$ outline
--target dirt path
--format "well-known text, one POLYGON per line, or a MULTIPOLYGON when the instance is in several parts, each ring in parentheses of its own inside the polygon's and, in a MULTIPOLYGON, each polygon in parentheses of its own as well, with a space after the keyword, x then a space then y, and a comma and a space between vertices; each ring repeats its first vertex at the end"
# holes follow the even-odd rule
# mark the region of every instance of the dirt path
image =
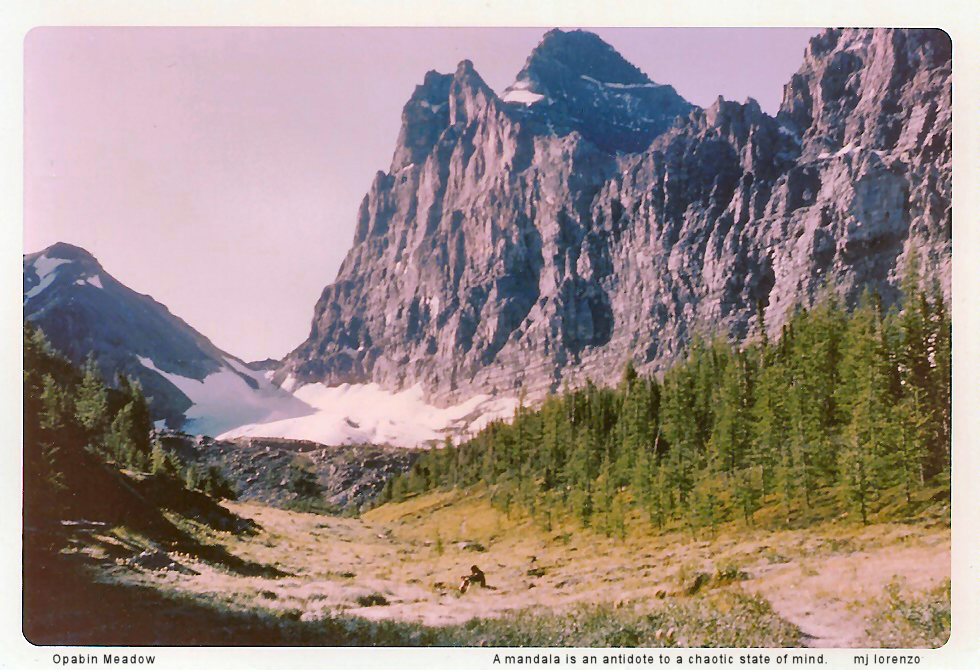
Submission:
POLYGON ((781 616, 798 626, 804 636, 803 642, 809 647, 830 648, 850 648, 876 645, 877 641, 867 639, 865 633, 869 617, 881 603, 890 585, 906 593, 920 592, 937 586, 950 576, 951 567, 949 531, 923 533, 899 526, 869 530, 865 548, 859 551, 847 551, 797 558, 783 565, 768 566, 757 571, 745 587, 764 596, 781 616))

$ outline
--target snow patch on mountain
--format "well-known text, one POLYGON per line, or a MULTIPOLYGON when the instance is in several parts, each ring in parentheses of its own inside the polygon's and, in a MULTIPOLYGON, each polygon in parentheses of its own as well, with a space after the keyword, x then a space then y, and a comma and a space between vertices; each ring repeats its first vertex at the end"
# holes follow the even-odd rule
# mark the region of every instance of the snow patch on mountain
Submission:
POLYGON ((440 408, 427 404, 421 384, 397 393, 382 390, 378 384, 346 384, 330 387, 318 383, 300 386, 293 395, 315 409, 314 413, 304 416, 240 426, 218 436, 221 440, 239 437, 273 437, 308 440, 330 445, 369 443, 409 448, 423 446, 434 441, 439 442, 449 435, 457 438, 477 432, 493 420, 511 418, 518 405, 518 399, 480 395, 452 407, 440 408))
POLYGON ((433 112, 433 113, 437 113, 447 106, 448 103, 433 104, 428 101, 423 99, 419 101, 420 106, 429 110, 433 112))
POLYGON ((289 392, 294 391, 298 383, 297 379, 293 374, 289 374, 280 386, 284 391, 289 392))
POLYGON ((302 401, 270 383, 261 372, 253 371, 232 359, 225 359, 226 367, 207 376, 201 381, 161 370, 149 358, 139 357, 140 364, 161 375, 180 390, 194 404, 186 413, 186 422, 182 428, 189 433, 217 435, 243 425, 265 422, 272 422, 311 413, 314 409, 302 401), (258 389, 253 388, 241 377, 242 373, 257 381, 258 389))
POLYGON ((36 273, 39 279, 39 284, 28 291, 24 296, 24 303, 43 292, 57 277, 56 268, 71 261, 59 258, 51 258, 43 254, 35 260, 33 265, 36 273))
POLYGON ((632 89, 641 89, 645 88, 650 89, 661 88, 661 85, 652 82, 627 84, 612 82, 603 82, 595 79, 583 73, 580 78, 600 87, 625 90, 632 89))
POLYGON ((515 88, 508 91, 503 95, 502 100, 506 102, 512 102, 527 105, 531 105, 541 100, 546 99, 544 95, 538 94, 522 88, 518 89, 515 88))
POLYGON ((79 279, 74 282, 77 285, 82 285, 89 284, 96 287, 100 289, 104 289, 100 279, 98 276, 91 276, 85 279, 79 279))

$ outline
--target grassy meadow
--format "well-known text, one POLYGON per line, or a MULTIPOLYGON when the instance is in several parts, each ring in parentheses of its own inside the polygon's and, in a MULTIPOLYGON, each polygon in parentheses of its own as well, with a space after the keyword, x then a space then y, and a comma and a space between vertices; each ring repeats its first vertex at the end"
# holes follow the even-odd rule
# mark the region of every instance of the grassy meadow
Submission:
POLYGON ((332 517, 227 501, 221 505, 244 523, 210 524, 171 512, 166 517, 185 539, 167 543, 120 525, 65 526, 51 542, 63 545, 58 554, 48 552, 48 576, 25 602, 28 639, 41 644, 449 645, 475 646, 714 647, 937 647, 949 634, 950 535, 948 518, 923 516, 910 522, 858 525, 844 519, 795 530, 761 531, 730 523, 700 536, 680 527, 657 533, 637 518, 630 518, 624 538, 605 536, 556 517, 547 526, 527 516, 504 513, 490 505, 490 490, 479 488, 424 494, 374 509, 357 518, 332 517), (459 594, 458 583, 474 564, 486 573, 488 586, 459 594), (155 554, 173 562, 162 569, 145 558, 155 554), (82 570, 84 579, 64 577, 82 570))

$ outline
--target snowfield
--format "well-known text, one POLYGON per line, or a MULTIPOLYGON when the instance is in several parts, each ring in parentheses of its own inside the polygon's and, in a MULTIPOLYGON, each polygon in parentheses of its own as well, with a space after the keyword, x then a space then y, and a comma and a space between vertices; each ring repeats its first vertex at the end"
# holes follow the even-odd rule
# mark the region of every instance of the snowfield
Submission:
POLYGON ((272 437, 314 441, 325 445, 384 444, 406 448, 423 447, 434 441, 441 442, 448 435, 457 438, 476 433, 492 420, 512 418, 518 405, 518 399, 479 395, 453 407, 439 408, 427 403, 421 385, 397 393, 384 390, 374 383, 329 387, 319 383, 301 385, 290 375, 280 387, 271 383, 268 373, 251 370, 237 360, 225 358, 225 367, 200 381, 161 370, 150 358, 139 357, 141 364, 166 378, 195 404, 186 412, 187 421, 181 428, 190 433, 214 436, 220 439, 243 437, 272 437), (258 386, 257 390, 245 382, 243 375, 253 378, 258 386))
POLYGON ((442 441, 447 434, 456 438, 477 432, 493 420, 511 418, 519 402, 514 398, 499 398, 483 395, 472 398, 461 404, 446 408, 438 408, 425 402, 424 393, 420 385, 395 393, 383 390, 375 383, 330 387, 317 383, 298 387, 293 393, 296 398, 315 409, 311 414, 238 426, 218 436, 221 440, 237 437, 274 437, 309 440, 329 445, 369 443, 409 448, 423 446, 432 441, 442 441))
POLYGON ((166 372, 158 368, 150 358, 139 357, 141 364, 163 376, 189 398, 194 405, 186 412, 187 421, 182 428, 187 432, 214 436, 244 424, 279 420, 311 413, 315 409, 269 382, 262 373, 251 370, 234 360, 225 359, 226 367, 209 375, 201 381, 166 372), (249 376, 257 382, 259 389, 253 389, 238 373, 249 376))

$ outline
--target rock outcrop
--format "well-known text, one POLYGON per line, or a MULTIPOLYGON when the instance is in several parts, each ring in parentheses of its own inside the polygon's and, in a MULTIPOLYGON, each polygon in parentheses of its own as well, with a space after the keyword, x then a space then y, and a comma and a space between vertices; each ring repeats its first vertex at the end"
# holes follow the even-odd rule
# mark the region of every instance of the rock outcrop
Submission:
POLYGON ((177 452, 184 460, 204 469, 216 468, 229 483, 238 500, 259 502, 278 508, 297 508, 306 503, 326 504, 327 508, 337 511, 358 509, 376 498, 388 480, 409 470, 424 451, 379 445, 324 445, 309 441, 274 438, 239 438, 231 440, 217 440, 167 431, 159 437, 167 448, 177 452))
POLYGON ((686 103, 671 88, 655 84, 593 34, 549 32, 511 86, 499 98, 465 60, 452 76, 430 72, 404 108, 402 129, 389 171, 378 173, 360 208, 354 242, 334 284, 326 287, 316 305, 309 338, 285 359, 276 377, 332 383, 375 381, 395 390, 421 382, 434 399, 446 401, 479 392, 540 393, 587 377, 600 382, 616 378, 628 357, 642 369, 661 369, 675 359, 695 332, 744 340, 758 327, 760 309, 773 332, 798 305, 809 305, 828 283, 850 302, 868 287, 876 287, 887 302, 894 301, 909 249, 917 249, 925 282, 937 282, 948 298, 951 272, 951 46, 947 34, 936 30, 828 30, 812 40, 774 118, 753 102, 718 101, 705 110, 686 103))

